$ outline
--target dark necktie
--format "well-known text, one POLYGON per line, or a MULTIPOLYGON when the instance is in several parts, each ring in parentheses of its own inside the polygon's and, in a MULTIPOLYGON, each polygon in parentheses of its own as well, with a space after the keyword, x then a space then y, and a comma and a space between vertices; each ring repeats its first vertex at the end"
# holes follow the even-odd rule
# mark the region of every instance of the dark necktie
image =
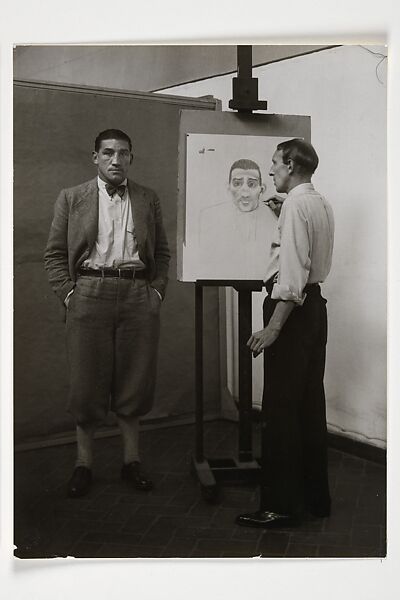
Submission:
POLYGON ((118 186, 115 187, 109 184, 105 185, 106 190, 110 197, 111 197, 116 193, 122 198, 125 192, 126 186, 122 184, 118 186))

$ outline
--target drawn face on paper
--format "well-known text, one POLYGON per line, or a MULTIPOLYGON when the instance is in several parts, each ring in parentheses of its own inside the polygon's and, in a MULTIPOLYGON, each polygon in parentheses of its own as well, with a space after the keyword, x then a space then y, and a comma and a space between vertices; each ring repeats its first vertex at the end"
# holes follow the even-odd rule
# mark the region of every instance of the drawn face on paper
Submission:
POLYGON ((273 181, 277 192, 287 192, 290 178, 289 165, 283 163, 282 158, 282 150, 276 151, 275 152, 272 158, 272 164, 269 173, 270 176, 273 177, 273 181))
POLYGON ((257 169, 248 169, 236 168, 232 170, 229 186, 229 190, 235 205, 241 212, 250 212, 256 209, 259 205, 259 200, 261 195, 264 191, 265 187, 261 182, 259 173, 257 169))

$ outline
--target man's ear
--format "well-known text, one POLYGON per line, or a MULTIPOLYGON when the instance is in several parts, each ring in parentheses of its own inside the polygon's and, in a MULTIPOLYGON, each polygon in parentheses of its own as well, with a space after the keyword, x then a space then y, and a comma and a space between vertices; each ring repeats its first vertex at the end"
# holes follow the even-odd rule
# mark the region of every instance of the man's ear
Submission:
POLYGON ((98 163, 98 152, 94 151, 92 153, 92 159, 93 163, 97 165, 98 163))
POLYGON ((266 185, 265 184, 261 184, 260 187, 260 195, 261 195, 265 192, 266 188, 266 185))
POLYGON ((294 161, 290 158, 289 157, 287 164, 286 162, 287 169, 288 167, 288 171, 291 175, 294 171, 294 161))
POLYGON ((131 165, 133 161, 133 155, 131 151, 130 156, 130 160, 129 164, 131 165))

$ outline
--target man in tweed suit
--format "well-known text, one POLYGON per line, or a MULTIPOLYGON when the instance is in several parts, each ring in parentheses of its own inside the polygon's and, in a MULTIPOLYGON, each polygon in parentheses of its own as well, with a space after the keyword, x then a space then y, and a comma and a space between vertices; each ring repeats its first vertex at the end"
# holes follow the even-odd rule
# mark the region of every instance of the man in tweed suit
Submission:
POLYGON ((124 457, 121 476, 138 490, 150 490, 153 484, 141 468, 138 445, 139 418, 152 408, 154 392, 161 305, 165 294, 170 256, 158 198, 155 192, 126 178, 133 158, 131 139, 121 130, 110 129, 100 133, 95 140, 93 161, 97 168, 97 177, 78 186, 62 190, 57 200, 45 254, 45 265, 51 287, 65 307, 67 345, 70 373, 69 409, 76 422, 77 442, 77 459, 74 472, 68 486, 68 495, 72 497, 83 496, 89 491, 92 483, 92 444, 94 432, 110 409, 115 412, 123 439, 124 457))

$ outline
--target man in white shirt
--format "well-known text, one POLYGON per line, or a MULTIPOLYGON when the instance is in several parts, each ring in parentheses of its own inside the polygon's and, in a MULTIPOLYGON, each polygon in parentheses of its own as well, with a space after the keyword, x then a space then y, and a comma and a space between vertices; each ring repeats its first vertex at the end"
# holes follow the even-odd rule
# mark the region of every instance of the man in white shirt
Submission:
POLYGON ((62 190, 57 200, 45 254, 45 265, 51 286, 65 307, 67 344, 70 373, 69 409, 76 422, 77 444, 77 458, 74 472, 68 486, 68 495, 73 498, 87 494, 92 484, 92 445, 94 432, 109 410, 114 411, 122 434, 124 453, 121 477, 136 489, 145 491, 152 488, 152 483, 142 470, 139 455, 138 439, 139 417, 151 410, 153 402, 160 322, 160 308, 165 293, 170 255, 162 219, 160 203, 155 192, 126 178, 133 158, 132 144, 128 134, 112 128, 97 135, 92 159, 97 168, 97 177, 81 185, 62 190))
POLYGON ((279 144, 273 156, 270 172, 277 191, 288 194, 282 207, 265 280, 268 294, 263 307, 265 328, 251 336, 247 344, 255 357, 264 350, 264 380, 260 502, 260 509, 256 512, 239 515, 236 520, 239 525, 267 528, 296 525, 305 510, 318 517, 329 516, 331 504, 327 471, 327 441, 325 399, 323 383, 327 334, 326 300, 322 297, 319 284, 325 280, 330 270, 332 258, 334 231, 333 213, 329 203, 312 187, 311 178, 318 165, 318 157, 313 147, 302 140, 294 139, 279 144))

